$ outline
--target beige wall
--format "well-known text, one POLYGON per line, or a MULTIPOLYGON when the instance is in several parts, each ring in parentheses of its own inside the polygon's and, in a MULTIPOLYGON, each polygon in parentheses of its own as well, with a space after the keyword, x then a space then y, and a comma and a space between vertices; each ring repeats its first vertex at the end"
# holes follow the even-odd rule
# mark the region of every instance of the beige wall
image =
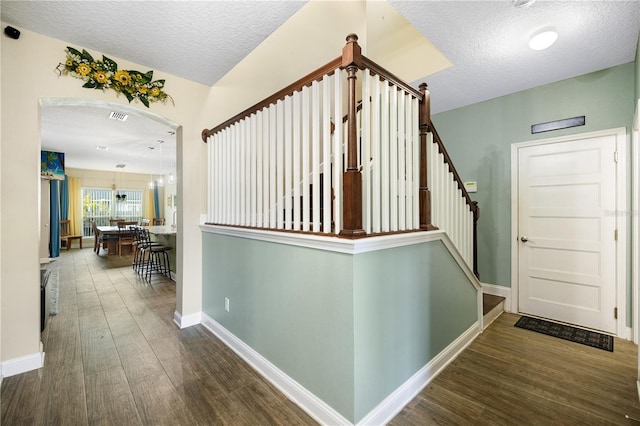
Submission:
MULTIPOLYGON (((67 76, 59 77, 54 71, 59 62, 64 60, 67 43, 40 35, 20 28, 22 36, 17 40, 1 37, 1 104, 6 107, 1 109, 0 172, 1 203, 0 208, 0 328, 0 362, 39 352, 39 243, 40 239, 39 116, 39 100, 52 97, 68 97, 92 99, 129 105, 124 97, 117 97, 114 92, 84 89, 80 80, 67 76)), ((183 254, 186 259, 183 277, 178 284, 178 292, 184 292, 176 309, 186 315, 201 311, 201 249, 199 221, 206 208, 204 180, 207 175, 203 168, 206 149, 200 138, 201 130, 209 120, 202 120, 201 109, 209 93, 209 87, 156 71, 154 76, 166 79, 166 91, 175 99, 175 105, 151 104, 150 111, 180 125, 177 133, 183 135, 179 145, 187 153, 182 156, 188 167, 178 164, 178 181, 186 183, 181 187, 182 193, 181 237, 189 241, 183 254)), ((147 71, 145 66, 114 58, 121 68, 147 71)), ((142 104, 133 102, 132 107, 147 110, 142 104)))

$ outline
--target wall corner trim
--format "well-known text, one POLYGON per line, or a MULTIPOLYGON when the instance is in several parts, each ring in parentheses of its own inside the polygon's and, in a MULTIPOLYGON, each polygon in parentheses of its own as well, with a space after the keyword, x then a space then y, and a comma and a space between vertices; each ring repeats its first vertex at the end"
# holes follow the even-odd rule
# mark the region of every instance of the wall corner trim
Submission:
POLYGON ((0 372, 2 377, 9 377, 15 375, 42 368, 44 364, 45 352, 39 352, 12 359, 4 361, 0 364, 0 372))
POLYGON ((334 425, 351 425, 353 424, 323 401, 294 380, 265 358, 209 316, 202 312, 202 324, 259 373, 268 380, 291 400, 321 424, 334 425))
POLYGON ((387 424, 447 366, 451 362, 466 348, 470 345, 473 341, 481 332, 481 323, 475 322, 468 329, 404 383, 388 396, 362 419, 358 423, 358 425, 387 424))
MULTIPOLYGON (((219 338, 230 348, 302 409, 321 424, 340 425, 349 425, 353 424, 320 399, 290 377, 206 314, 202 312, 202 324, 211 332, 219 338)), ((391 393, 376 407, 357 423, 358 425, 387 424, 398 413, 451 362, 466 348, 471 344, 481 331, 481 322, 475 322, 455 340, 404 383, 391 393)))
POLYGON ((202 323, 202 312, 199 312, 183 316, 180 312, 174 310, 174 323, 181 329, 182 329, 196 325, 202 323))

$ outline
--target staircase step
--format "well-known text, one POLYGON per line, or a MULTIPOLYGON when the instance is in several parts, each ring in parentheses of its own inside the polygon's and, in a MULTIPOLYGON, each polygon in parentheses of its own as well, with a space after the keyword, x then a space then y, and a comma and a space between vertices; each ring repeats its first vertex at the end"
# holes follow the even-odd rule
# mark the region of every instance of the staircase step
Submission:
POLYGON ((504 297, 483 293, 483 315, 485 315, 491 311, 497 306, 501 303, 506 299, 504 297))
POLYGON ((483 293, 483 325, 485 330, 504 310, 504 304, 505 298, 500 296, 483 293))

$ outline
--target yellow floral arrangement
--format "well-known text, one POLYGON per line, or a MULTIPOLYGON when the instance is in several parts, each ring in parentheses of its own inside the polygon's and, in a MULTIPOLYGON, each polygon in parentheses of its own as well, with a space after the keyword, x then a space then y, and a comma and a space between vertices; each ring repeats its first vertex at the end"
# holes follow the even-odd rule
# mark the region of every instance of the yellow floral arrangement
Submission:
POLYGON ((166 80, 153 80, 153 70, 146 73, 133 70, 119 70, 116 62, 103 55, 102 61, 96 60, 85 50, 80 51, 71 47, 67 47, 67 57, 65 62, 58 65, 57 69, 60 74, 69 75, 85 81, 84 88, 105 90, 111 89, 125 96, 129 102, 138 98, 147 108, 151 102, 165 102, 170 99, 173 104, 173 99, 163 89, 166 80))

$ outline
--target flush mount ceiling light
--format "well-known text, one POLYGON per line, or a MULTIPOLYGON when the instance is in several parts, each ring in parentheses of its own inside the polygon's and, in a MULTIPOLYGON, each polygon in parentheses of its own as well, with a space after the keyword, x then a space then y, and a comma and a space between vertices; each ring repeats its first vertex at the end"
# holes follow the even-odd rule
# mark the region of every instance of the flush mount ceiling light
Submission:
POLYGON ((513 0, 514 7, 519 8, 527 8, 531 6, 536 0, 513 0))
POLYGON ((545 29, 534 34, 531 38, 529 42, 529 47, 534 50, 540 51, 548 48, 555 43, 558 38, 558 33, 553 29, 545 29))
POLYGON ((106 146, 101 145, 97 145, 96 148, 98 150, 108 150, 108 147, 106 146))

